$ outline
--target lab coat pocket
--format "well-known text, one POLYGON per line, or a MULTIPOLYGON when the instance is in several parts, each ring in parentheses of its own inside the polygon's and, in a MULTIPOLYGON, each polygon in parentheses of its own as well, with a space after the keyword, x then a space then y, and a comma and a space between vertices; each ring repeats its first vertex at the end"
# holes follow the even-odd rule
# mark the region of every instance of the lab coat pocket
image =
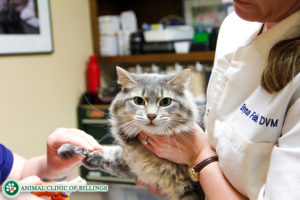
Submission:
POLYGON ((227 122, 225 127, 223 131, 222 139, 218 140, 220 145, 217 146, 217 150, 219 157, 221 167, 225 175, 234 187, 238 189, 241 193, 247 196, 251 199, 256 198, 259 192, 261 187, 264 185, 268 169, 271 152, 273 148, 273 143, 255 143, 247 139, 247 137, 243 136, 243 130, 237 131, 235 125, 231 122, 227 122))
POLYGON ((238 131, 235 125, 231 122, 227 122, 227 124, 224 129, 224 134, 231 143, 235 149, 239 151, 241 153, 253 155, 251 154, 257 154, 261 155, 265 153, 269 154, 272 149, 274 145, 273 143, 261 142, 253 142, 248 139, 246 135, 244 136, 242 135, 244 131, 240 130, 238 131))

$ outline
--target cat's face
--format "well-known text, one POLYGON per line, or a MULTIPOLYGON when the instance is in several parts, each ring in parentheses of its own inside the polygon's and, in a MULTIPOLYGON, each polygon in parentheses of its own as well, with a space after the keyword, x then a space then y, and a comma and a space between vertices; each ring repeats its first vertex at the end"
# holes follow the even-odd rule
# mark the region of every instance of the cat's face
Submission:
POLYGON ((179 133, 179 132, 188 130, 197 119, 197 111, 191 95, 186 88, 189 81, 189 70, 185 70, 178 74, 173 76, 167 75, 147 74, 141 75, 131 74, 121 68, 117 68, 119 79, 119 83, 122 87, 122 91, 117 96, 112 104, 110 112, 111 113, 114 125, 122 129, 127 136, 134 137, 141 131, 149 132, 155 134, 171 134, 175 132, 179 133))

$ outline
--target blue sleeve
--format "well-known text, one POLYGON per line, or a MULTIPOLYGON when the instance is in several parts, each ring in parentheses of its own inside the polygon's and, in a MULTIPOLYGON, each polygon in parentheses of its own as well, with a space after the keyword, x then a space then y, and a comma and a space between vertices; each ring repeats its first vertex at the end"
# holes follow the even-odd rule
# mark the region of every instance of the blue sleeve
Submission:
POLYGON ((10 173, 11 170, 13 165, 14 158, 12 152, 4 146, 5 145, 0 144, 0 185, 4 182, 10 173))

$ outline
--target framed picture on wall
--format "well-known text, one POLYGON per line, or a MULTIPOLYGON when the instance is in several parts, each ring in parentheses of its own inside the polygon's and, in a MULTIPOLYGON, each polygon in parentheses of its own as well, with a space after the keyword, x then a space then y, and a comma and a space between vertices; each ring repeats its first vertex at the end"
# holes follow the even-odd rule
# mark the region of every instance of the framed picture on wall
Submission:
POLYGON ((0 54, 22 54, 45 53, 49 53, 53 52, 52 35, 51 28, 50 13, 49 0, 0 0, 0 54))
POLYGON ((210 30, 214 27, 219 27, 226 16, 228 14, 233 10, 233 5, 232 0, 184 0, 184 13, 185 23, 189 25, 193 26, 196 32, 210 32, 210 30))

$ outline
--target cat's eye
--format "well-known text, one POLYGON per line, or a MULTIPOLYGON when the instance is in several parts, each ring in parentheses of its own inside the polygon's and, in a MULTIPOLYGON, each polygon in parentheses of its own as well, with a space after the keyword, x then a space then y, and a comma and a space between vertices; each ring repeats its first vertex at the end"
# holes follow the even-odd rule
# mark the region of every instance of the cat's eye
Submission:
POLYGON ((133 99, 135 104, 140 105, 145 105, 145 100, 141 97, 134 97, 134 99, 133 99))
POLYGON ((170 98, 163 98, 159 103, 160 106, 165 107, 169 106, 172 102, 172 99, 170 98))

